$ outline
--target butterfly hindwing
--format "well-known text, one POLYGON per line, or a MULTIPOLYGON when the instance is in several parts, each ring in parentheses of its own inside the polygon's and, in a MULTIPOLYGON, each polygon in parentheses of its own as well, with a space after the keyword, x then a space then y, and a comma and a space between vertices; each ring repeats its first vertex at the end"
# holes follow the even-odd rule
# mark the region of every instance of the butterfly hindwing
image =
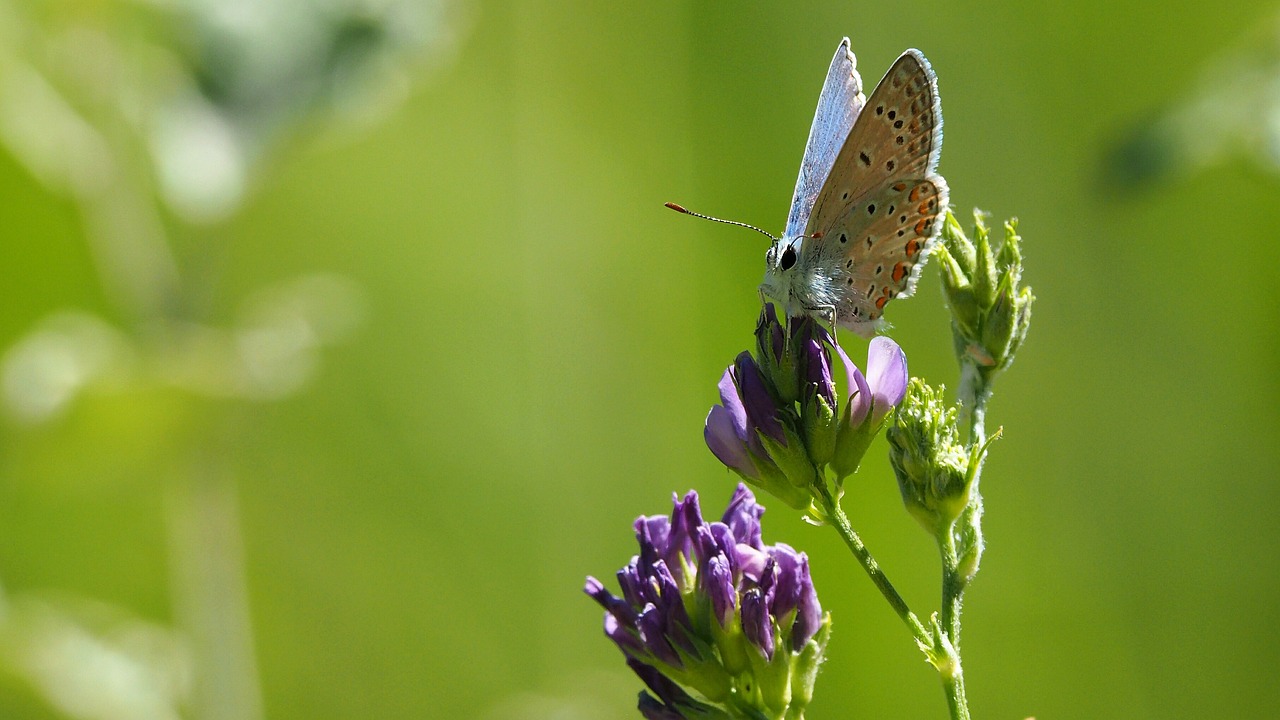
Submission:
POLYGON ((835 269, 830 279, 840 290, 837 294, 836 319, 843 325, 857 331, 865 329, 865 324, 878 321, 887 302, 893 298, 910 295, 935 241, 946 205, 947 189, 944 179, 936 177, 918 180, 892 180, 882 185, 861 204, 862 211, 849 214, 833 227, 820 262, 835 269))

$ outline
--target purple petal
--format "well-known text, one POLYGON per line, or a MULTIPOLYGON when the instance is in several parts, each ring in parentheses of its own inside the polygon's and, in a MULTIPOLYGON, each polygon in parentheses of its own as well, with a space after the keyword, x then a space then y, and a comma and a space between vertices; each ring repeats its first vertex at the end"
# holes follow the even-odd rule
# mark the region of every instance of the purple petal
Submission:
POLYGON ((799 598, 798 613, 792 629, 792 649, 797 653, 818 630, 822 621, 822 610, 810 574, 808 559, 805 553, 800 553, 800 562, 801 590, 799 598))
POLYGON ((763 549, 760 519, 765 511, 764 507, 756 503, 755 497, 745 484, 739 483, 726 509, 722 519, 732 532, 736 542, 744 543, 758 549, 763 549))
POLYGON ((700 577, 704 585, 704 591, 709 596, 714 614, 723 629, 730 621, 735 605, 736 593, 733 578, 733 574, 727 558, 722 555, 711 559, 708 563, 705 571, 700 577))
POLYGON ((738 390, 734 374, 734 367, 730 366, 725 371, 718 384, 718 388, 722 406, 727 414, 727 419, 735 435, 739 441, 745 441, 749 438, 748 429, 748 421, 746 411, 739 396, 738 390))
POLYGON ((642 607, 646 603, 653 599, 647 596, 650 594, 649 584, 644 581, 639 570, 639 558, 634 555, 630 562, 617 572, 616 576, 624 598, 632 608, 642 607))
POLYGON ((617 597, 608 592, 600 581, 593 577, 588 576, 584 588, 584 592, 594 599, 611 615, 617 618, 621 624, 634 627, 636 613, 624 599, 617 597))
POLYGON ((780 543, 767 551, 776 568, 774 575, 776 581, 774 595, 770 608, 773 615, 782 623, 787 615, 797 608, 801 591, 800 556, 790 546, 780 543))
POLYGON ((879 336, 871 341, 868 354, 867 377, 875 403, 872 414, 872 423, 877 422, 893 407, 897 406, 904 397, 908 379, 907 364, 904 352, 891 338, 879 336))
MULTIPOLYGON (((749 425, 758 429, 785 446, 786 440, 781 424, 776 416, 777 407, 767 388, 762 374, 749 353, 745 351, 738 356, 735 365, 735 377, 743 404, 746 411, 749 425)), ((754 438, 748 436, 748 444, 754 438)))
POLYGON ((772 626, 765 598, 759 588, 752 588, 743 594, 741 616, 744 634, 748 640, 758 648, 767 659, 771 660, 775 649, 772 626))
POLYGON ((673 667, 683 667, 682 661, 666 637, 667 619, 661 611, 655 605, 647 605, 638 616, 637 623, 644 648, 656 658, 673 667))
POLYGON ((645 697, 648 697, 650 702, 671 714, 645 715, 646 718, 658 718, 662 720, 674 719, 681 720, 685 717, 673 708, 666 708, 667 705, 674 706, 680 704, 694 705, 693 699, 678 685, 652 666, 631 658, 627 658, 627 664, 657 696, 656 700, 646 694, 641 695, 641 711, 644 712, 645 697))
POLYGON ((670 533, 670 520, 665 516, 639 516, 633 524, 638 542, 640 546, 640 570, 642 574, 647 574, 651 565, 656 561, 666 555, 670 533))
MULTIPOLYGON (((751 460, 747 445, 738 435, 735 416, 722 405, 713 405, 706 419, 704 429, 704 439, 708 447, 720 462, 729 468, 735 470, 752 479, 758 479, 759 474, 751 460)), ((741 418, 745 428, 745 412, 741 418)))
POLYGON ((620 622, 614 615, 606 613, 604 617, 604 632, 619 648, 628 658, 647 655, 648 651, 637 636, 637 631, 635 626, 628 627, 620 622))
POLYGON ((637 708, 645 720, 689 720, 686 716, 672 706, 664 704, 646 692, 642 691, 639 696, 637 708))
POLYGON ((694 543, 698 570, 699 574, 704 572, 707 564, 714 558, 721 558, 726 562, 730 563, 730 569, 734 568, 735 554, 734 550, 735 544, 733 535, 727 526, 719 522, 703 524, 698 528, 694 543))
POLYGON ((809 339, 802 345, 805 362, 805 384, 816 386, 818 393, 823 396, 830 407, 835 405, 835 389, 831 371, 831 363, 829 354, 821 342, 817 339, 809 339))
POLYGON ((692 551, 694 538, 698 528, 704 524, 701 514, 697 492, 692 490, 681 500, 675 501, 667 549, 664 558, 668 566, 678 578, 683 576, 684 563, 679 556, 683 555, 685 560, 693 561, 692 551))
POLYGON ((739 543, 735 549, 738 568, 743 576, 757 583, 761 580, 769 557, 763 552, 749 545, 739 543))
POLYGON ((861 372, 839 345, 833 345, 845 368, 848 380, 848 387, 850 395, 850 425, 855 428, 862 424, 872 407, 871 393, 867 381, 861 372))

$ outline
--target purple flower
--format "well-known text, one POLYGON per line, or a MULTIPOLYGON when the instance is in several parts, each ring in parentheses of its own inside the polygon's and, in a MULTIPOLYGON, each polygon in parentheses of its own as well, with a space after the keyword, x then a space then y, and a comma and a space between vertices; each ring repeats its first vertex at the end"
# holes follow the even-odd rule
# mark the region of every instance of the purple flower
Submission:
POLYGON ((868 352, 867 373, 865 377, 840 349, 839 352, 847 371, 851 388, 857 388, 857 393, 850 401, 850 424, 856 428, 869 418, 871 427, 877 427, 889 410, 899 404, 905 395, 908 377, 906 359, 901 347, 888 337, 880 336, 871 340, 868 352))
POLYGON ((838 495, 844 479, 854 472, 890 410, 903 400, 908 375, 905 355, 895 341, 883 336, 871 340, 865 376, 819 322, 808 317, 790 318, 784 326, 771 304, 763 308, 756 332, 756 357, 742 352, 718 382, 721 403, 712 407, 705 421, 704 438, 710 450, 724 464, 752 484, 771 493, 796 509, 808 510, 815 497, 838 495), (848 400, 842 408, 834 376, 833 350, 846 371, 848 400), (827 466, 835 472, 835 487, 817 495, 815 483, 827 483, 827 466))
MULTIPOLYGON (((605 609, 605 632, 654 694, 642 693, 640 711, 649 718, 711 717, 692 712, 700 707, 682 688, 687 688, 714 704, 742 696, 746 686, 775 687, 778 679, 813 674, 801 672, 819 661, 829 632, 829 619, 822 613, 810 575, 807 557, 784 544, 764 545, 760 522, 764 511, 748 488, 740 483, 719 522, 703 519, 696 492, 675 500, 671 516, 639 517, 634 524, 640 551, 618 574, 621 597, 611 593, 595 578, 588 577, 584 590, 605 609), (760 660, 748 662, 748 653, 755 653, 760 660)), ((790 699, 757 693, 771 714, 785 708, 790 699)))

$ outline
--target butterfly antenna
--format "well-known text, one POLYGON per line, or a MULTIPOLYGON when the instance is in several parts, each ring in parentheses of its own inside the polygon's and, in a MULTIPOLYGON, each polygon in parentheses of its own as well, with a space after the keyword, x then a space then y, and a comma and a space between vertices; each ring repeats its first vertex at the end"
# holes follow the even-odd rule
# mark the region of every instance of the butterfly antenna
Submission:
POLYGON ((668 202, 664 206, 678 212, 711 221, 750 229, 762 234, 776 242, 778 238, 756 226, 741 222, 726 220, 691 211, 676 203, 668 202))

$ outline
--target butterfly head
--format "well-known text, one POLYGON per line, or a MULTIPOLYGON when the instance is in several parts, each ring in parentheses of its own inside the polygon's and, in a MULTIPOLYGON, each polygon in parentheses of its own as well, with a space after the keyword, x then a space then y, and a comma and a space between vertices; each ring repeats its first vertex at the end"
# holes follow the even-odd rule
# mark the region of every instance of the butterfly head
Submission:
POLYGON ((784 237, 777 240, 766 253, 766 273, 761 288, 764 295, 779 302, 788 316, 803 315, 806 309, 804 299, 802 269, 799 267, 802 248, 802 238, 792 237, 784 237))

